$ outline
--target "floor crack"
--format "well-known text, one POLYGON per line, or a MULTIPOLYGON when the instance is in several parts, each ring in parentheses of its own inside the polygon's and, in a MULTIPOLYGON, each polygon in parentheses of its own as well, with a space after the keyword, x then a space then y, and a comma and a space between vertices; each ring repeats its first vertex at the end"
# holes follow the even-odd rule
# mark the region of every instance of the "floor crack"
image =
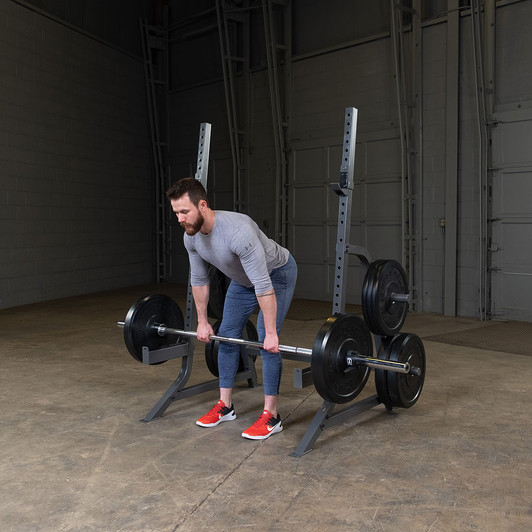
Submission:
POLYGON ((236 473, 237 473, 244 463, 261 447, 264 442, 260 442, 260 445, 256 446, 253 450, 243 457, 241 461, 226 474, 218 483, 202 500, 198 502, 190 512, 181 522, 177 524, 173 531, 174 532, 182 526, 187 523, 189 519, 194 517, 195 513, 209 500, 211 496, 215 494, 227 481, 230 478, 236 473))

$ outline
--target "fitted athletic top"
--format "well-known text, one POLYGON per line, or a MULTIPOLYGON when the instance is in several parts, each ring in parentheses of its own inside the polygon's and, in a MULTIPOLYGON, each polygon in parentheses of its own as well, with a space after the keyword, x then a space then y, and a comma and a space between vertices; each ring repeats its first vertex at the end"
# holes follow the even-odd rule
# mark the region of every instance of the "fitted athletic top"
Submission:
POLYGON ((245 287, 250 287, 254 286, 256 295, 263 294, 273 289, 269 273, 274 269, 285 265, 289 257, 289 251, 265 235, 251 218, 245 214, 233 212, 215 210, 214 228, 209 234, 205 235, 200 232, 192 236, 184 234, 184 243, 189 255, 191 286, 200 286, 209 284, 208 263, 212 264, 227 276, 245 287))

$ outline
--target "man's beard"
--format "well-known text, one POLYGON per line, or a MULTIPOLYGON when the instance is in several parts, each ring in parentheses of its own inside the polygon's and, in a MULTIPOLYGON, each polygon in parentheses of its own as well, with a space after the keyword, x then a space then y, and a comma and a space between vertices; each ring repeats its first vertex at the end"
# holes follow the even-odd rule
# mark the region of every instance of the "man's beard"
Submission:
POLYGON ((187 235, 192 236, 196 234, 199 232, 204 222, 204 218, 200 212, 198 212, 198 218, 195 224, 189 224, 181 223, 181 225, 184 229, 187 234, 187 235))

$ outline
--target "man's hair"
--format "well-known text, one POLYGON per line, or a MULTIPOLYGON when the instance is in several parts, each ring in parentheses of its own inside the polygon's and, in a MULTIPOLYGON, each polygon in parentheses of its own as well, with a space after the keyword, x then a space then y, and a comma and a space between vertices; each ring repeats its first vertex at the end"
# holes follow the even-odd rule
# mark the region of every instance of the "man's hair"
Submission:
POLYGON ((190 200, 196 208, 198 207, 199 201, 204 200, 208 203, 206 191, 200 181, 191 177, 184 178, 173 184, 166 192, 167 199, 171 200, 175 200, 180 198, 186 194, 188 194, 190 200))

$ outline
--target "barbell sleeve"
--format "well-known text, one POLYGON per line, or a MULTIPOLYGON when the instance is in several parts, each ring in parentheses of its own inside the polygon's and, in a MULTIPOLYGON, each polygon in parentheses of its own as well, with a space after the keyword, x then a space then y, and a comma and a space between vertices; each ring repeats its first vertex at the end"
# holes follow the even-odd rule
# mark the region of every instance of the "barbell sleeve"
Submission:
POLYGON ((408 362, 405 363, 387 360, 373 358, 357 354, 353 354, 346 357, 346 362, 348 366, 359 365, 363 365, 377 369, 382 369, 404 374, 415 373, 413 370, 419 370, 419 368, 412 368, 408 362))
POLYGON ((391 299, 394 303, 397 302, 404 302, 408 303, 409 299, 409 294, 392 293, 391 295, 391 299))

